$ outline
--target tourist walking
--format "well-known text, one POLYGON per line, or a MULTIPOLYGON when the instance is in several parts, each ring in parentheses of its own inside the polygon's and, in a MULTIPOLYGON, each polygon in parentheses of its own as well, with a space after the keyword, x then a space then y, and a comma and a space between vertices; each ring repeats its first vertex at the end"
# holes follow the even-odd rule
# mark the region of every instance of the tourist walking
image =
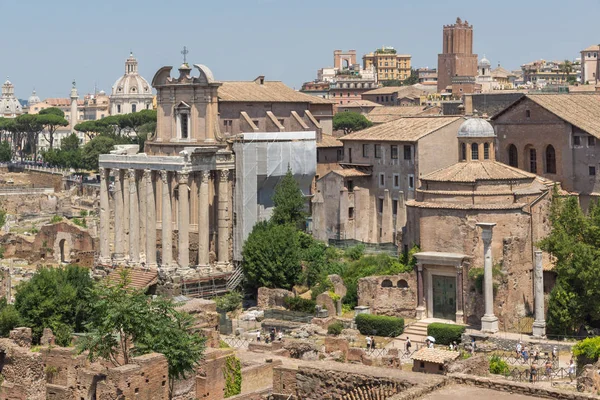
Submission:
POLYGON ((571 382, 572 382, 575 375, 575 363, 572 357, 569 363, 568 372, 568 374, 571 382))
POLYGON ((261 334, 260 329, 257 334, 257 342, 260 342, 261 340, 261 334))
POLYGON ((557 360, 558 355, 558 351, 557 346, 554 346, 552 350, 552 361, 557 360))
POLYGON ((545 364, 546 375, 549 379, 551 377, 552 371, 552 363, 550 359, 547 359, 546 363, 545 364))
POLYGON ((530 372, 530 382, 535 383, 537 380, 538 367, 537 363, 533 362, 531 365, 530 372))
POLYGON ((270 332, 270 341, 272 342, 276 341, 275 340, 276 333, 274 328, 272 328, 270 332))
POLYGON ((283 338, 283 335, 282 330, 279 330, 278 333, 278 341, 280 341, 281 342, 283 338))
POLYGON ((411 346, 412 346, 410 338, 407 335, 405 346, 405 350, 406 354, 410 354, 411 346))
POLYGON ((373 351, 376 347, 375 337, 372 337, 371 342, 371 348, 373 351))
POLYGON ((371 342, 372 340, 370 336, 367 336, 366 339, 366 348, 368 351, 371 347, 371 342))
POLYGON ((522 353, 522 345, 520 341, 519 341, 516 346, 516 358, 519 359, 521 357, 522 353))

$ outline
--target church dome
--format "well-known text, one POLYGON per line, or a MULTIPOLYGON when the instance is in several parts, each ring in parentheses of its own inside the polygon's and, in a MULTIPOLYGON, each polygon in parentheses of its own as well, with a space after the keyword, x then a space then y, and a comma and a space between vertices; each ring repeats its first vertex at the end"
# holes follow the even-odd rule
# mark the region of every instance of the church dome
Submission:
POLYGON ((138 63, 136 58, 131 53, 125 64, 125 74, 116 80, 116 81, 112 88, 112 96, 126 97, 137 96, 152 96, 152 90, 150 85, 147 80, 142 77, 138 72, 138 63))
POLYGON ((460 125, 458 132, 458 137, 495 137, 496 135, 492 126, 488 121, 482 118, 469 118, 464 122, 460 125))
POLYGON ((27 103, 29 107, 40 102, 41 101, 39 97, 37 95, 35 90, 33 90, 32 94, 29 98, 27 103))
POLYGON ((478 66, 481 68, 490 68, 491 66, 491 62, 484 56, 479 62, 478 66))
POLYGON ((14 116, 22 114, 22 107, 20 103, 14 94, 14 87, 8 79, 2 86, 2 94, 0 98, 0 115, 10 116, 14 116))

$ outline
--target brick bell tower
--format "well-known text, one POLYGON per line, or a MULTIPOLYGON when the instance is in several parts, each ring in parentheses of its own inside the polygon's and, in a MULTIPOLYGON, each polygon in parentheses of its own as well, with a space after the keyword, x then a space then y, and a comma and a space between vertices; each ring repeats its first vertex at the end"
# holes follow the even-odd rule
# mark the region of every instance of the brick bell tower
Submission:
POLYGON ((457 17, 456 23, 452 25, 445 25, 443 28, 443 46, 442 53, 438 55, 438 92, 442 92, 449 86, 453 86, 453 92, 456 87, 461 88, 463 93, 473 93, 475 85, 475 79, 477 75, 477 64, 478 56, 473 53, 473 26, 457 17))

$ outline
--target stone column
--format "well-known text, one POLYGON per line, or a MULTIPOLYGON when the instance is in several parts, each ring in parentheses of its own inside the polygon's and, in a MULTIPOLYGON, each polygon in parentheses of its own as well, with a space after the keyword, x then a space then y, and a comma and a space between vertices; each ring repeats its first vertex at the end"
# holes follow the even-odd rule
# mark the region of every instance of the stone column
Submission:
POLYGON ((130 203, 129 199, 130 193, 130 180, 128 176, 128 172, 124 169, 123 178, 123 221, 122 223, 124 236, 123 234, 123 245, 125 260, 129 260, 130 258, 129 247, 130 249, 130 203))
POLYGON ((168 268, 173 266, 172 253, 172 222, 171 195, 169 177, 169 173, 165 170, 161 170, 160 173, 162 184, 162 230, 161 234, 162 250, 162 257, 161 266, 164 268, 168 268))
POLYGON ((100 166, 99 173, 100 171, 100 232, 99 236, 100 240, 100 258, 99 260, 101 264, 110 264, 110 249, 109 245, 110 225, 109 193, 108 186, 108 176, 109 170, 100 166))
POLYGON ((225 169, 219 171, 218 200, 218 264, 229 264, 229 243, 228 238, 229 234, 228 217, 228 188, 229 170, 225 169))
POLYGON ((114 260, 118 263, 124 261, 124 243, 125 239, 124 218, 123 189, 122 172, 119 168, 113 170, 115 180, 114 191, 115 217, 115 245, 114 260))
POLYGON ((544 293, 543 276, 542 255, 542 251, 534 251, 534 293, 535 315, 535 320, 533 324, 533 337, 546 337, 546 325, 544 311, 544 293))
POLYGON ((139 261, 145 263, 147 262, 146 255, 146 236, 147 214, 147 208, 146 203, 147 199, 146 192, 147 192, 146 185, 146 180, 144 177, 144 173, 142 170, 142 175, 137 179, 138 197, 138 204, 139 216, 138 220, 139 224, 139 252, 140 256, 139 261))
POLYGON ((129 248, 129 260, 131 264, 135 264, 139 263, 139 215, 138 198, 136 170, 134 169, 128 169, 129 187, 129 209, 130 213, 129 226, 129 235, 130 239, 129 248))
POLYGON ((423 271, 423 267, 421 262, 417 262, 416 266, 417 270, 417 300, 416 317, 418 320, 426 318, 426 311, 424 303, 424 290, 423 271))
POLYGON ((482 237, 484 248, 484 287, 485 309, 485 313, 482 319, 482 331, 488 333, 496 333, 498 330, 498 319, 494 314, 493 291, 493 273, 492 268, 493 264, 492 257, 492 243, 493 227, 497 224, 493 223, 477 223, 477 226, 482 227, 482 237))
POLYGON ((455 321, 459 324, 463 324, 464 323, 463 288, 463 267, 461 262, 460 264, 456 266, 457 277, 456 280, 456 304, 457 308, 455 321))
POLYGON ((178 263, 180 268, 185 269, 189 268, 189 189, 188 184, 189 174, 186 172, 178 172, 178 203, 179 207, 178 214, 178 263))
POLYGON ((156 212, 155 189, 152 172, 149 168, 144 171, 144 178, 146 186, 146 191, 145 195, 146 199, 146 209, 147 213, 146 222, 146 261, 149 268, 157 268, 156 255, 156 212))
POLYGON ((200 172, 199 198, 198 221, 198 235, 199 239, 198 250, 198 267, 208 267, 209 263, 209 245, 210 239, 209 216, 209 185, 210 171, 206 170, 200 172))

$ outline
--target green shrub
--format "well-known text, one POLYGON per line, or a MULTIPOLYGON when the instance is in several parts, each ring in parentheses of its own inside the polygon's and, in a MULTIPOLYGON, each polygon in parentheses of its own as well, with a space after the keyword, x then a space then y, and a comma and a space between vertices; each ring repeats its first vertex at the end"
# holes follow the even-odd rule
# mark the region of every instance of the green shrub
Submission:
POLYGON ((84 218, 73 218, 73 220, 72 220, 75 225, 85 228, 87 227, 86 219, 84 218))
POLYGON ((242 307, 242 294, 236 291, 233 291, 221 296, 214 298, 215 304, 216 302, 217 309, 221 311, 228 312, 234 311, 242 307))
POLYGON ((223 368, 223 373, 225 380, 225 385, 223 397, 226 398, 230 397, 235 396, 241 393, 242 378, 241 369, 241 363, 239 359, 235 355, 231 355, 226 358, 226 362, 223 368))
POLYGON ((63 217, 58 215, 55 215, 51 218, 50 223, 52 224, 57 223, 62 221, 63 217))
POLYGON ((461 341, 461 337, 465 330, 465 326, 440 323, 433 323, 428 325, 427 330, 427 334, 435 338, 437 344, 448 345, 454 341, 458 343, 461 341))
POLYGON ((327 329, 327 333, 331 335, 337 335, 341 334, 341 333, 344 328, 343 324, 342 323, 338 321, 339 322, 335 322, 329 325, 327 329))
POLYGON ((347 248, 344 253, 344 256, 352 260, 359 260, 364 254, 366 246, 362 244, 360 244, 347 248))
POLYGON ((314 300, 301 298, 302 297, 285 297, 284 301, 287 308, 292 311, 296 311, 308 313, 315 313, 316 302, 314 300))
POLYGON ((504 361, 499 357, 499 356, 495 355, 490 358, 490 365, 489 370, 491 374, 507 375, 510 371, 508 364, 504 361))
POLYGON ((361 334, 366 335, 373 335, 389 337, 395 337, 401 335, 404 330, 404 320, 403 318, 365 314, 359 314, 355 319, 357 327, 361 334))
POLYGON ((583 340, 578 342, 573 348, 573 354, 577 359, 577 365, 581 366, 594 363, 599 360, 600 354, 600 336, 591 338, 587 338, 583 340))

